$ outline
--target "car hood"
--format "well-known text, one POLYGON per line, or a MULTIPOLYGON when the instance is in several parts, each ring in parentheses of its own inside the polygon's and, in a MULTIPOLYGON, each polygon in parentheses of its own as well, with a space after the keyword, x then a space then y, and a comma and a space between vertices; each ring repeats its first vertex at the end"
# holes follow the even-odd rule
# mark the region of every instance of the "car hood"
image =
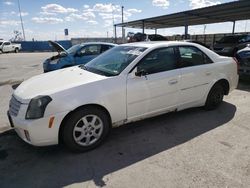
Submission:
POLYGON ((53 48, 53 49, 59 53, 63 52, 67 53, 67 52, 61 45, 56 42, 52 41, 48 41, 49 43, 53 48))
POLYGON ((39 95, 49 95, 62 91, 75 87, 97 81, 106 79, 107 77, 89 72, 80 68, 77 66, 73 67, 72 67, 39 75, 31 78, 21 83, 18 87, 14 92, 14 96, 23 103, 28 103, 30 99, 31 99, 39 95))

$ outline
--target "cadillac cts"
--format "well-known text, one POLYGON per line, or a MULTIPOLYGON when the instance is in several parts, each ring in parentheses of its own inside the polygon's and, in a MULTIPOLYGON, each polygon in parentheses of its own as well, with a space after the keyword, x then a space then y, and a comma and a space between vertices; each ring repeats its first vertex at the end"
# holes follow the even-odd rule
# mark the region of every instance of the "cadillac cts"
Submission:
POLYGON ((15 90, 11 99, 8 115, 11 124, 22 139, 27 143, 38 146, 52 145, 61 142, 74 151, 84 151, 95 148, 103 141, 112 127, 143 119, 172 111, 179 111, 187 108, 203 106, 208 110, 215 109, 222 101, 224 96, 237 87, 238 82, 237 63, 234 59, 221 56, 198 44, 183 42, 143 42, 126 44, 115 47, 86 64, 36 76, 24 82, 15 90))

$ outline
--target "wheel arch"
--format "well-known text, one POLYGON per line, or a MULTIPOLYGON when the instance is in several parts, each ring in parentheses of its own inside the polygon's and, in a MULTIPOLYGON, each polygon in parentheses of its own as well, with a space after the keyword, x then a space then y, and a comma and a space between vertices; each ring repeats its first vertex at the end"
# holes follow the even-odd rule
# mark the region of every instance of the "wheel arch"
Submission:
POLYGON ((75 112, 82 109, 87 108, 93 107, 97 108, 101 110, 106 114, 109 119, 110 124, 111 126, 112 121, 111 116, 108 110, 103 106, 99 104, 94 104, 95 103, 91 104, 86 104, 78 107, 71 111, 67 114, 66 115, 63 119, 60 125, 58 134, 58 138, 59 144, 62 143, 63 143, 62 134, 63 130, 66 125, 66 122, 69 117, 75 112))
POLYGON ((217 84, 221 84, 223 88, 224 92, 224 95, 228 95, 229 93, 230 88, 229 81, 226 79, 221 79, 217 81, 217 83, 216 81, 212 87, 217 84))

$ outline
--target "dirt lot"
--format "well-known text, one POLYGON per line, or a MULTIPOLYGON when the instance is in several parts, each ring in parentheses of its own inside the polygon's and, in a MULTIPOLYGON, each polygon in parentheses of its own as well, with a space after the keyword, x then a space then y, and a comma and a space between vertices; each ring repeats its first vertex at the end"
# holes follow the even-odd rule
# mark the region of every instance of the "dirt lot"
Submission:
MULTIPOLYGON (((103 186, 119 188, 128 187, 203 187, 249 187, 250 181, 250 82, 242 82, 237 89, 225 98, 225 102, 216 110, 207 112, 200 108, 191 109, 176 113, 172 113, 127 125, 113 130, 106 142, 100 147, 90 152, 79 154, 70 153, 61 146, 44 147, 40 148, 29 146, 19 139, 13 130, 6 131, 0 134, 0 187, 60 187, 64 186, 81 187, 90 187, 103 186)), ((39 53, 26 54, 0 54, 0 126, 3 130, 8 128, 8 122, 5 114, 8 107, 8 103, 12 90, 12 86, 21 80, 42 72, 41 67, 42 60, 51 54, 37 54, 39 53)))

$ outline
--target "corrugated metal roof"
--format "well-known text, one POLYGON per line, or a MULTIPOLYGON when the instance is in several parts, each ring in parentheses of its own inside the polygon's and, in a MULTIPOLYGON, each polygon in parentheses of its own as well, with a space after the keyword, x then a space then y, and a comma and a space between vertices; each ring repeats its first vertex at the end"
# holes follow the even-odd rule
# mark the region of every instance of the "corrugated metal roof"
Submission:
POLYGON ((169 28, 174 27, 196 25, 216 23, 233 21, 250 19, 250 0, 242 0, 238 1, 226 3, 198 9, 192 10, 171 14, 154 17, 138 20, 127 22, 116 24, 116 26, 121 27, 142 28, 144 23, 144 29, 150 29, 169 28))

